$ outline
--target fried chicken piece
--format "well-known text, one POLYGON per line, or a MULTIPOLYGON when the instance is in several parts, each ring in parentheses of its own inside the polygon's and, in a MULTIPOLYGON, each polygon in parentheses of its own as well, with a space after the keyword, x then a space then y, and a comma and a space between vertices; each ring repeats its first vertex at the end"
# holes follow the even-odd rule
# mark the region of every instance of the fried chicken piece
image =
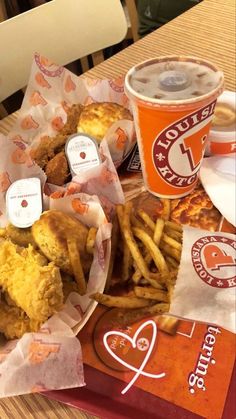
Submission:
POLYGON ((61 309, 63 302, 62 282, 59 268, 52 263, 48 263, 45 257, 40 254, 30 245, 26 248, 20 247, 7 240, 0 244, 0 287, 2 287, 3 291, 8 293, 12 301, 27 314, 28 318, 43 322, 61 309))
POLYGON ((208 230, 215 231, 217 228, 220 221, 221 215, 217 209, 213 205, 210 199, 201 185, 198 185, 190 194, 183 198, 171 200, 171 220, 183 224, 187 224, 191 226, 208 230))
POLYGON ((47 163, 50 159, 54 157, 55 153, 54 154, 53 143, 53 138, 52 138, 48 136, 43 136, 45 137, 42 137, 40 142, 38 146, 34 148, 31 149, 30 154, 31 158, 42 168, 44 168, 47 163))
POLYGON ((76 105, 72 105, 67 112, 67 121, 59 133, 54 137, 44 136, 37 147, 32 149, 30 154, 32 159, 43 169, 52 158, 59 152, 63 150, 66 142, 69 135, 76 133, 78 121, 83 107, 78 104, 76 105))
POLYGON ((31 332, 37 332, 40 328, 41 322, 34 320, 29 319, 26 315, 23 310, 18 307, 10 306, 4 301, 0 301, 0 332, 4 334, 7 339, 13 339, 22 337, 24 333, 31 332))
POLYGON ((18 228, 11 224, 8 224, 8 225, 5 230, 5 238, 9 238, 12 242, 20 246, 26 247, 30 244, 35 247, 35 242, 32 235, 31 228, 18 228))
POLYGON ((64 185, 68 180, 68 178, 70 174, 68 165, 66 157, 64 152, 63 151, 59 153, 48 162, 45 169, 45 172, 47 176, 47 181, 50 183, 60 186, 64 185))

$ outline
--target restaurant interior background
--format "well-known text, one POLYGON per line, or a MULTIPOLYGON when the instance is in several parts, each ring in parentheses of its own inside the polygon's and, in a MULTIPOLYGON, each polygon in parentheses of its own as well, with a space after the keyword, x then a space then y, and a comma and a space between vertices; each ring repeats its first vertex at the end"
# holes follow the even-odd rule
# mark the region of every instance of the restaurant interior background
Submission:
MULTIPOLYGON (((108 58, 137 41, 141 37, 162 26, 182 13, 197 4, 204 0, 121 0, 127 21, 128 29, 125 39, 120 43, 107 48, 103 52, 104 59, 108 58)), ((11 18, 30 9, 40 6, 52 0, 0 0, 0 22, 6 19, 11 18)), ((3 105, 9 115, 19 109, 25 93, 21 90, 4 100, 3 105)), ((78 60, 65 66, 67 68, 78 76, 88 69, 93 67, 93 61, 91 56, 87 56, 87 62, 88 68, 84 69, 82 61, 78 60)))

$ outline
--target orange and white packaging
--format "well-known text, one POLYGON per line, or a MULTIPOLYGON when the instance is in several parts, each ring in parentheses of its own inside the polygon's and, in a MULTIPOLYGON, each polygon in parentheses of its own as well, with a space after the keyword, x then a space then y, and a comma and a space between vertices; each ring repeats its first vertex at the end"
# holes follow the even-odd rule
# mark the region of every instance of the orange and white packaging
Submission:
MULTIPOLYGON (((129 101, 124 93, 124 81, 123 77, 113 80, 85 78, 80 78, 65 68, 55 64, 48 59, 38 54, 34 55, 29 81, 17 121, 8 137, 13 140, 17 140, 29 145, 32 147, 37 145, 44 136, 55 136, 63 127, 67 119, 67 115, 66 111, 71 105, 76 104, 87 105, 96 102, 115 102, 127 108, 130 106, 129 101)), ((109 129, 105 137, 108 143, 112 159, 116 167, 120 165, 132 149, 136 140, 133 121, 127 120, 123 120, 113 124, 109 129)))
POLYGON ((72 182, 63 189, 46 183, 46 177, 42 169, 33 162, 28 155, 26 146, 20 141, 12 141, 0 134, 0 146, 2 153, 2 158, 0 164, 0 226, 5 227, 8 223, 6 207, 6 193, 12 183, 20 179, 36 178, 40 180, 43 192, 43 210, 56 209, 76 217, 89 227, 97 227, 97 231, 94 257, 89 275, 86 294, 82 296, 76 293, 70 294, 62 311, 52 317, 43 325, 38 333, 27 333, 20 340, 8 341, 0 338, 0 397, 10 396, 40 391, 84 386, 83 362, 80 344, 76 336, 95 310, 97 303, 88 297, 93 292, 103 292, 109 265, 110 250, 111 225, 108 221, 114 208, 114 203, 123 203, 124 197, 114 165, 112 161, 106 141, 101 144, 101 150, 103 157, 102 163, 98 166, 89 170, 80 176, 80 183, 72 182), (97 183, 101 184, 97 197, 96 188, 97 183))
POLYGON ((194 98, 182 100, 164 100, 147 97, 135 91, 131 86, 132 74, 147 65, 163 62, 180 61, 201 64, 218 71, 214 65, 203 60, 193 57, 168 56, 151 59, 137 65, 129 70, 125 79, 125 91, 131 101, 135 123, 143 176, 146 188, 156 196, 170 198, 177 198, 185 196, 193 190, 198 180, 199 171, 205 150, 207 137, 214 112, 217 97, 223 92, 223 73, 219 80, 218 86, 206 94, 194 98))
POLYGON ((234 154, 236 153, 236 92, 229 91, 225 91, 219 97, 216 104, 215 113, 212 126, 210 130, 207 142, 206 155, 209 156, 218 156, 234 154))
POLYGON ((226 156, 216 156, 204 158, 200 171, 200 178, 203 186, 215 207, 216 207, 229 223, 236 227, 236 190, 235 186, 236 172, 236 160, 234 155, 230 154, 226 156))
POLYGON ((181 318, 217 325, 236 334, 236 324, 235 320, 236 316, 235 298, 236 282, 236 236, 232 234, 200 230, 189 227, 185 227, 183 231, 183 246, 180 265, 176 284, 174 288, 169 313, 181 318))

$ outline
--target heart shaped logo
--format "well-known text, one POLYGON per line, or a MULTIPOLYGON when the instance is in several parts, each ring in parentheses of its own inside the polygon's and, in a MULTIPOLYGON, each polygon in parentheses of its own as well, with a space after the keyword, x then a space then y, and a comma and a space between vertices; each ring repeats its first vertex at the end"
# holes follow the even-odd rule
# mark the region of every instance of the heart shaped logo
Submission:
POLYGON ((154 348, 156 340, 157 334, 157 328, 156 324, 153 320, 149 320, 144 323, 136 330, 135 334, 131 337, 127 334, 123 332, 114 330, 105 333, 103 337, 103 343, 108 353, 119 363, 130 370, 136 373, 127 386, 123 389, 121 393, 124 394, 129 390, 140 375, 151 378, 155 378, 156 379, 165 377, 165 373, 155 374, 149 373, 144 371, 145 366, 146 366, 154 348), (128 363, 114 352, 111 344, 110 346, 107 339, 112 338, 117 339, 118 336, 126 340, 131 344, 132 348, 146 353, 139 368, 134 367, 133 365, 128 363), (152 332, 151 339, 144 338, 142 332, 147 328, 151 328, 152 332))
POLYGON ((80 156, 83 160, 84 158, 85 160, 86 154, 85 152, 81 152, 80 155, 80 156))

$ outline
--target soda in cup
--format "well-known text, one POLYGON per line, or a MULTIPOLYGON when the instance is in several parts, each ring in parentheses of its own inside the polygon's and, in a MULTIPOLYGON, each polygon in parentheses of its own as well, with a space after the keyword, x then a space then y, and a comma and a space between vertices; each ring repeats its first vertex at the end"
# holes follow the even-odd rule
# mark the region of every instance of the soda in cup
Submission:
POLYGON ((224 81, 223 73, 213 64, 200 58, 179 56, 166 56, 148 60, 135 66, 128 71, 125 80, 125 91, 130 100, 133 111, 143 175, 146 188, 153 194, 159 197, 170 198, 180 198, 190 193, 194 188, 198 180, 199 169, 203 158, 217 97, 222 93, 224 81))

